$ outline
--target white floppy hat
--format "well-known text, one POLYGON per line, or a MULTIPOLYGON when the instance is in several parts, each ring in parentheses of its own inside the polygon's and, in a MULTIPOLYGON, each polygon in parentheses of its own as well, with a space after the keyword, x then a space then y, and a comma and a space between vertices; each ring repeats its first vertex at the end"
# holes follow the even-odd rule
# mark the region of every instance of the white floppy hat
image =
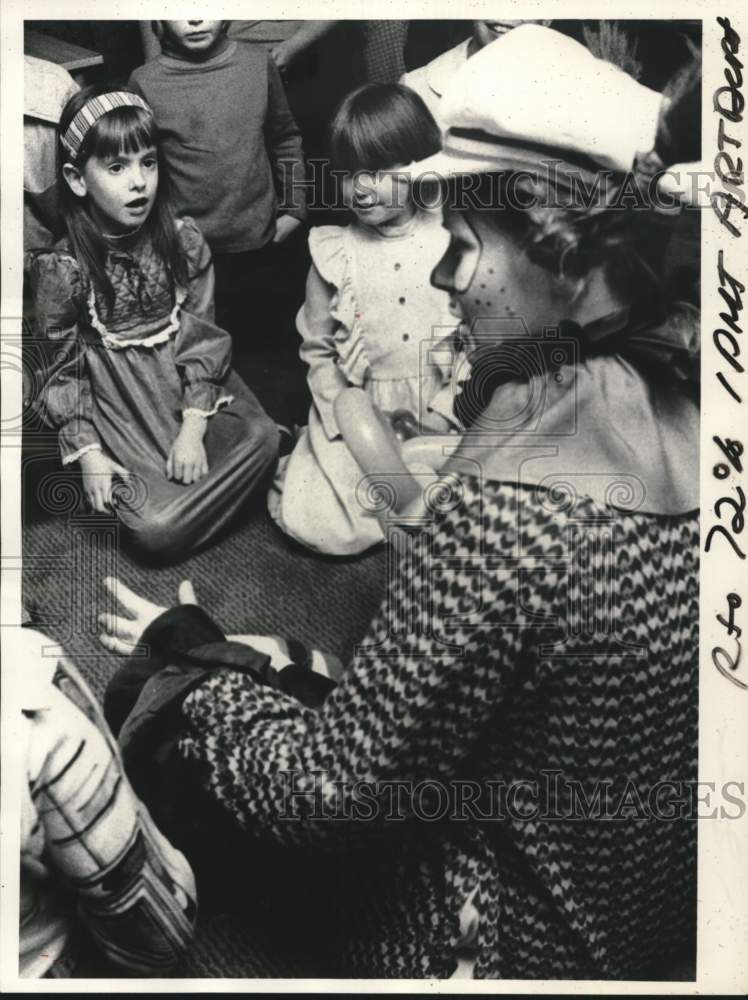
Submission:
POLYGON ((647 154, 653 150, 663 96, 639 83, 616 66, 595 57, 585 46, 551 28, 526 23, 486 46, 462 65, 446 86, 439 112, 445 128, 442 151, 407 168, 412 179, 512 170, 537 171, 540 166, 553 161, 555 176, 562 178, 571 170, 578 176, 590 178, 602 169, 621 174, 632 169, 637 154, 647 154))

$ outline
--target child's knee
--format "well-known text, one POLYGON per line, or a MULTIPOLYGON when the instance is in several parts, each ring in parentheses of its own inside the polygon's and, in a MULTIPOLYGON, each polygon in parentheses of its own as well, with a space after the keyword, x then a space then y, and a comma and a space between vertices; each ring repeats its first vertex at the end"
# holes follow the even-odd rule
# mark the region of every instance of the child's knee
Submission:
POLYGON ((153 558, 164 558, 183 553, 187 540, 187 529, 184 515, 177 516, 177 512, 167 509, 145 511, 137 520, 126 524, 131 543, 141 554, 153 558))
POLYGON ((274 421, 261 410, 250 415, 247 420, 247 433, 243 442, 243 446, 249 454, 255 457, 256 462, 264 468, 270 465, 277 458, 280 439, 280 432, 274 421))
POLYGON ((252 464, 264 468, 274 461, 278 453, 280 434, 278 427, 256 401, 240 399, 232 403, 233 412, 225 415, 229 418, 220 428, 215 427, 216 437, 212 435, 214 428, 209 426, 207 441, 209 456, 224 458, 229 455, 236 457, 241 455, 243 460, 252 460, 252 464))

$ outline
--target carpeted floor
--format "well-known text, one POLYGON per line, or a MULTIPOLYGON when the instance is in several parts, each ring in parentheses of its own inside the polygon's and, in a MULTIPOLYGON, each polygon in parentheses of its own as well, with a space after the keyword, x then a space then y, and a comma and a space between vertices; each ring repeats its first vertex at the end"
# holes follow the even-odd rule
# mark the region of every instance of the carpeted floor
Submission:
MULTIPOLYGON (((257 501, 231 533, 205 552, 191 556, 178 565, 160 568, 143 566, 118 543, 115 521, 87 514, 75 506, 75 476, 63 472, 53 457, 42 452, 24 462, 26 509, 24 532, 24 601, 39 627, 67 649, 99 698, 120 660, 102 650, 97 641, 96 615, 107 606, 102 580, 105 575, 117 575, 137 593, 166 606, 174 601, 179 580, 192 579, 200 602, 228 633, 271 633, 297 637, 346 659, 361 638, 379 602, 385 579, 382 551, 354 560, 325 559, 300 549, 284 537, 271 522, 262 503, 257 501)), ((243 918, 227 912, 201 912, 197 936, 186 967, 178 974, 199 977, 258 977, 335 975, 320 953, 310 954, 306 942, 257 922, 250 904, 243 918)), ((99 970, 88 955, 80 974, 112 975, 111 970, 99 970)))

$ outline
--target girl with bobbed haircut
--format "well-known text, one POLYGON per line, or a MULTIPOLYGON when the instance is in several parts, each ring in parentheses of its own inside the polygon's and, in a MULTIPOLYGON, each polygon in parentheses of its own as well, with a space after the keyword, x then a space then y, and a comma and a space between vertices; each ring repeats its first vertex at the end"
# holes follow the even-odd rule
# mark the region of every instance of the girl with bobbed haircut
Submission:
POLYGON ((437 151, 440 146, 439 128, 419 95, 406 86, 399 84, 374 84, 359 87, 344 98, 336 111, 329 130, 329 144, 332 163, 335 169, 350 173, 390 168, 394 165, 404 165, 424 159, 437 151))
POLYGON ((277 430, 247 387, 230 368, 230 335, 214 325, 212 261, 206 241, 192 218, 174 218, 154 113, 139 93, 96 84, 75 94, 63 110, 58 132, 60 202, 68 236, 53 249, 32 254, 28 266, 38 335, 53 338, 64 363, 49 376, 36 406, 58 431, 62 463, 80 466, 84 497, 96 512, 115 511, 130 541, 148 558, 174 559, 204 544, 229 523, 277 453, 277 430))
POLYGON ((316 226, 308 237, 312 263, 307 284, 306 301, 296 320, 302 338, 301 357, 309 366, 308 378, 313 400, 307 427, 302 430, 292 454, 282 461, 268 499, 270 512, 282 530, 309 548, 343 556, 360 552, 384 540, 381 525, 360 502, 361 468, 339 430, 334 408, 337 397, 349 387, 364 391, 371 405, 361 419, 371 422, 391 421, 400 426, 446 432, 457 426, 449 388, 457 322, 449 310, 448 296, 429 285, 430 272, 447 243, 439 214, 416 205, 404 169, 410 162, 434 154, 440 147, 440 132, 421 97, 399 83, 362 86, 343 99, 332 121, 329 143, 333 170, 343 174, 342 192, 354 218, 350 226, 316 226), (423 362, 425 341, 443 349, 432 353, 440 362, 423 362))

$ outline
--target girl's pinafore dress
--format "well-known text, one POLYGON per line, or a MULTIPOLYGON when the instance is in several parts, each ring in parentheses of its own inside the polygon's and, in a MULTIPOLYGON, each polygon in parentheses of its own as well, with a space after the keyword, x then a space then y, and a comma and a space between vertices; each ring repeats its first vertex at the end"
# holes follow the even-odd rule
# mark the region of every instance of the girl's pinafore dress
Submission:
POLYGON ((384 535, 367 497, 364 472, 352 456, 341 435, 334 414, 334 401, 340 391, 350 386, 362 387, 385 415, 405 409, 418 418, 423 429, 445 432, 458 425, 452 412, 453 392, 451 377, 457 354, 456 319, 450 312, 448 295, 430 285, 430 275, 449 242, 438 213, 418 211, 405 225, 387 231, 359 225, 317 227, 310 232, 309 245, 313 264, 330 290, 329 304, 319 321, 308 301, 298 314, 297 325, 303 339, 300 355, 309 366, 308 379, 313 399, 308 425, 302 432, 293 452, 280 466, 268 499, 270 512, 280 527, 302 544, 327 554, 357 554, 382 541, 384 535), (329 316, 337 322, 330 336, 329 316))

